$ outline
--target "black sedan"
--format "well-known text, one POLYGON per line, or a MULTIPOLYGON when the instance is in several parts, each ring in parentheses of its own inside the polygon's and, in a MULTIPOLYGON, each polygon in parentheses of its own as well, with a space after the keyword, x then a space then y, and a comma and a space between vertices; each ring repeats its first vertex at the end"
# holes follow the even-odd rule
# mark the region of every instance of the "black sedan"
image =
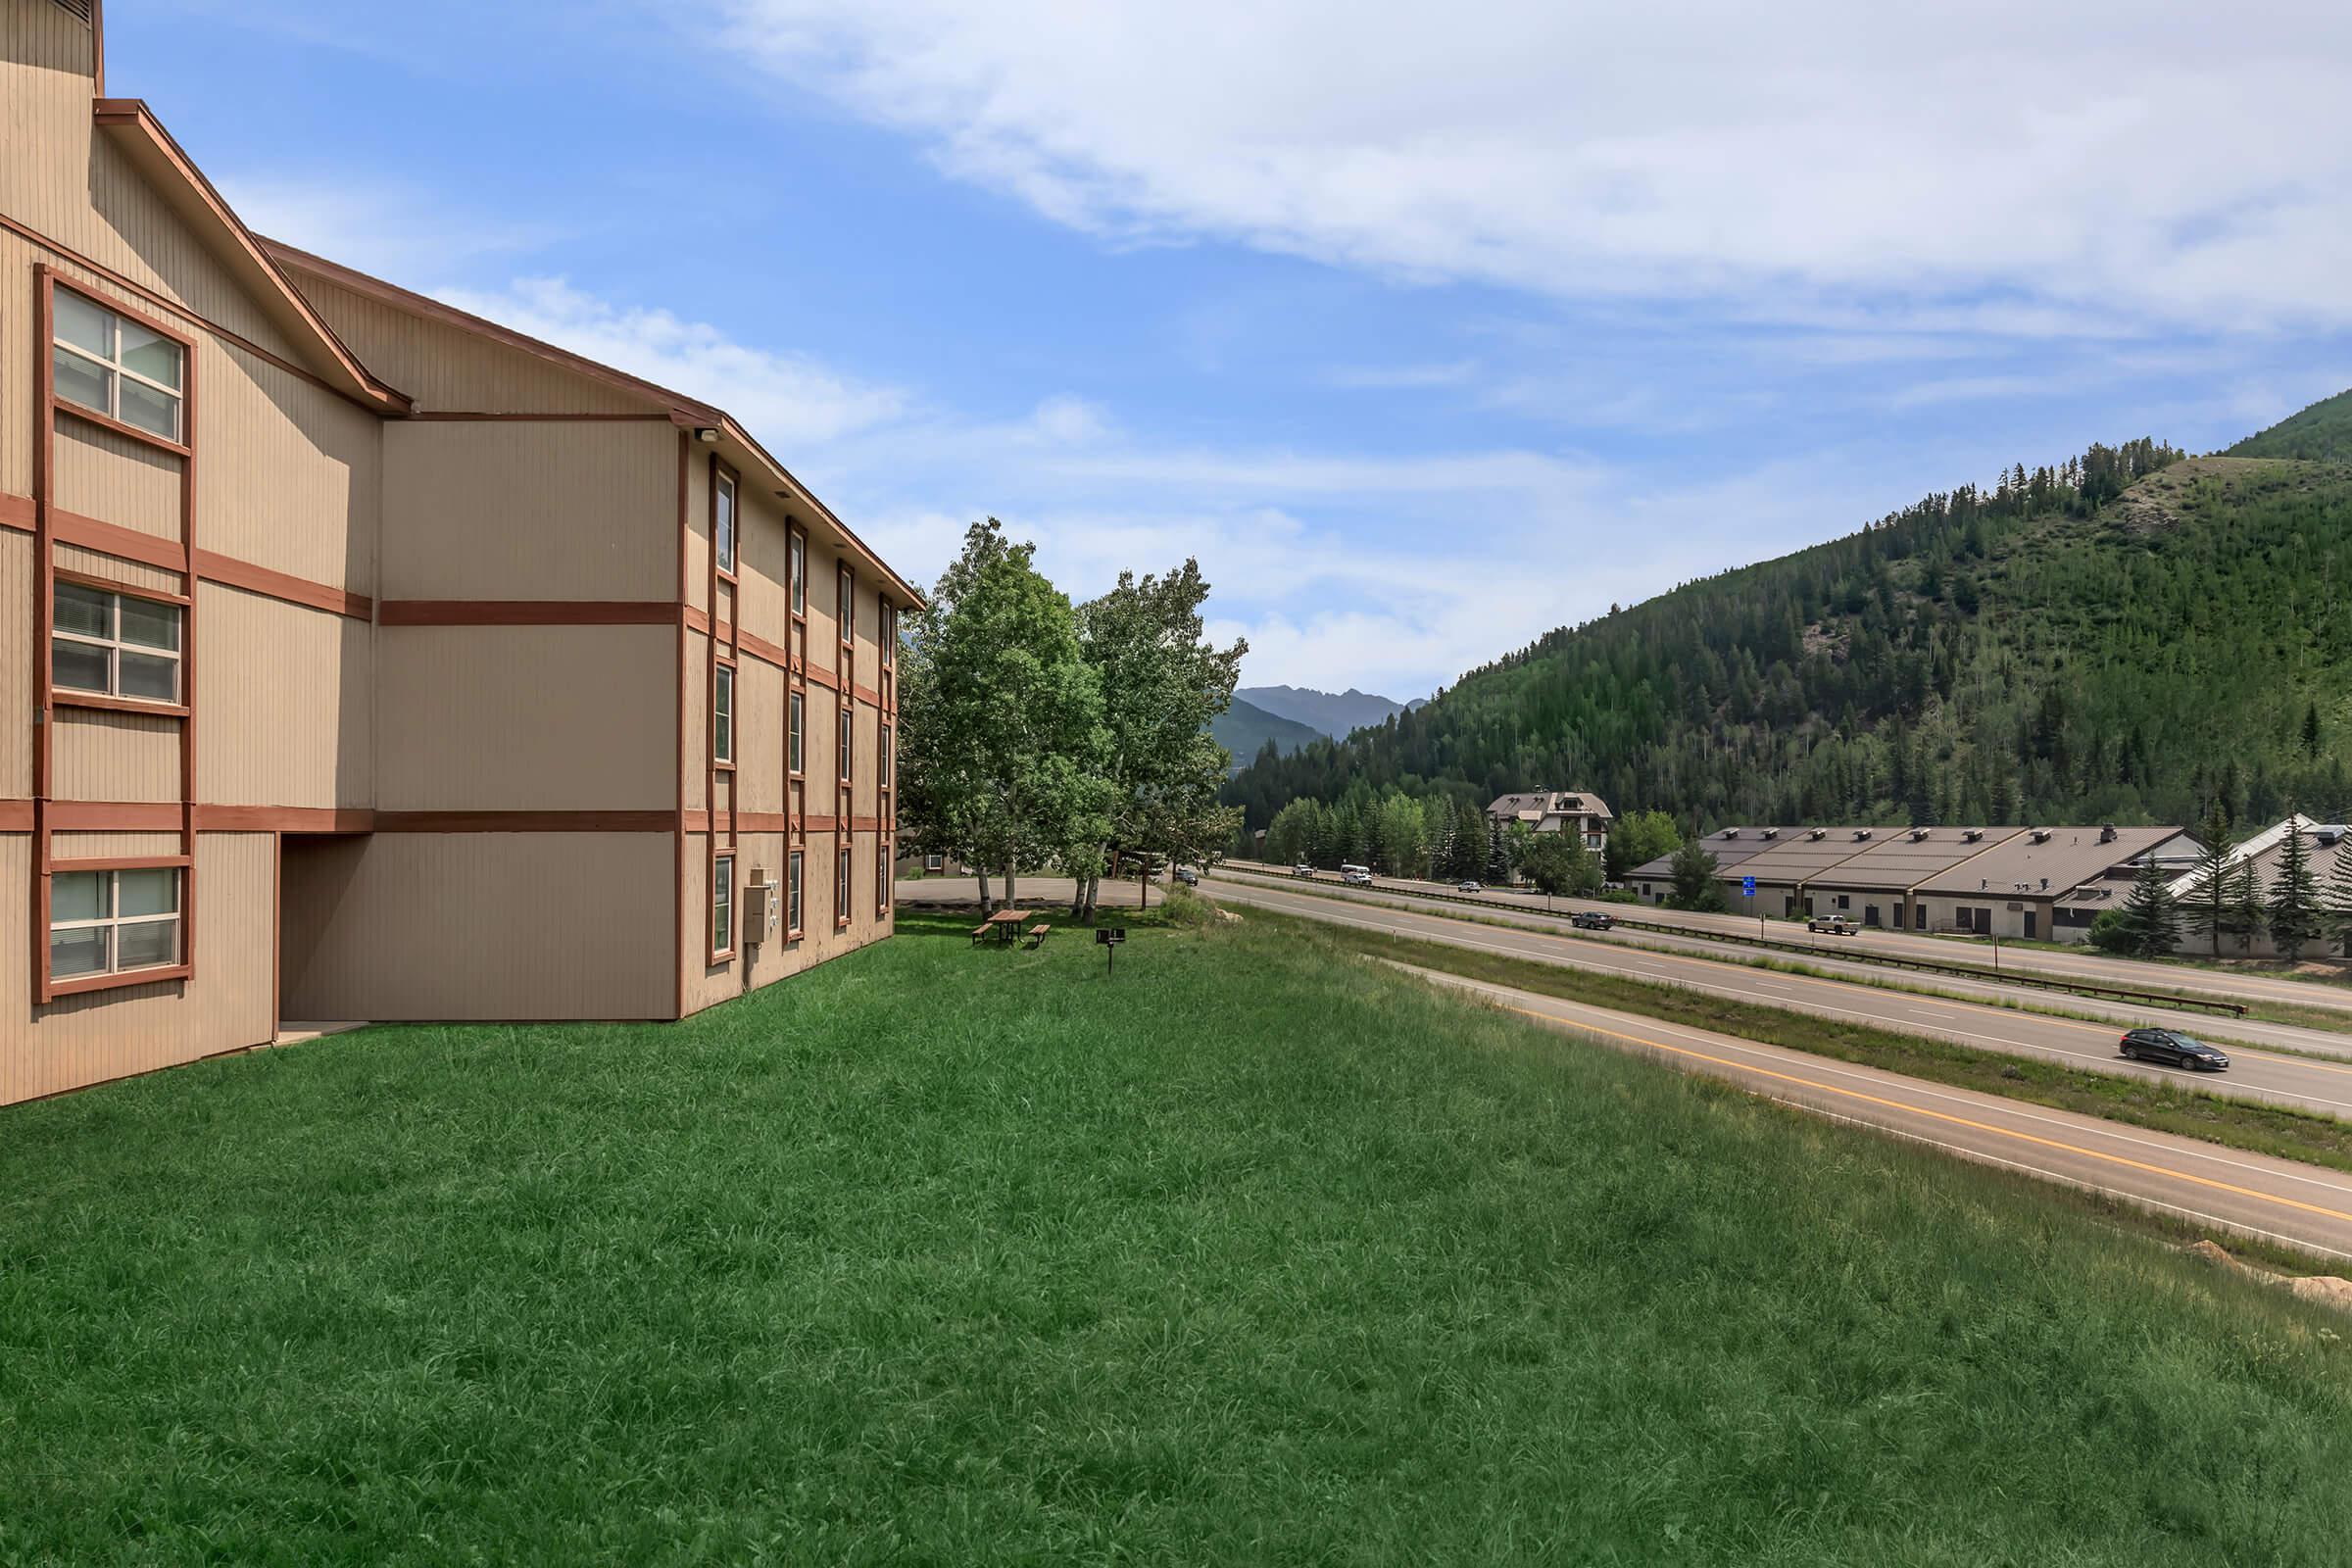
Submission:
POLYGON ((2230 1064, 2227 1054, 2208 1044, 2177 1031, 2159 1028, 2144 1028, 2132 1030, 2121 1038, 2121 1054, 2129 1058, 2164 1062, 2192 1070, 2224 1071, 2230 1064))

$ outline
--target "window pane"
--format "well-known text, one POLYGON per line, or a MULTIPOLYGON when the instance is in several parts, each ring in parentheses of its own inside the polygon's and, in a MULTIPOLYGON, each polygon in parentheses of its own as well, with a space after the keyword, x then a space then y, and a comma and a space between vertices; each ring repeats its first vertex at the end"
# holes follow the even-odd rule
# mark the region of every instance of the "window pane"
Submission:
POLYGON ((121 380, 121 404, 118 416, 127 423, 170 440, 179 441, 179 401, 175 396, 158 392, 128 378, 121 380))
POLYGON ((105 918, 108 912, 106 906, 106 874, 101 872, 57 873, 52 879, 51 902, 51 924, 57 924, 105 918))
POLYGON ((121 695, 127 698, 175 703, 178 699, 178 663, 176 660, 122 651, 117 656, 121 695))
POLYGON ((735 492, 733 485, 722 480, 717 487, 714 510, 714 537, 716 541, 719 566, 721 570, 733 570, 735 557, 734 534, 735 492))
POLYGON ((180 645, 181 611, 179 607, 125 596, 120 601, 121 640, 125 643, 176 652, 180 645))
POLYGON ((112 329, 115 317, 70 290, 59 289, 54 292, 54 318, 56 338, 60 341, 73 344, 104 359, 114 359, 112 329))
POLYGON ((118 967, 123 970, 171 965, 176 961, 178 922, 175 918, 124 924, 117 928, 118 967))
POLYGON ((111 636, 110 613, 111 594, 71 583, 60 582, 56 585, 53 603, 55 629, 101 638, 111 636))
POLYGON ((805 700, 803 694, 795 693, 790 697, 789 770, 796 773, 804 771, 804 733, 805 700))
POLYGON ((712 884, 712 925, 714 950, 723 951, 732 946, 731 893, 734 862, 732 857, 721 857, 714 862, 712 884))
POLYGON ((733 670, 720 665, 715 671, 714 723, 714 757, 721 760, 732 760, 732 717, 733 670))
POLYGON ((792 607, 796 612, 804 612, 806 605, 805 548, 802 538, 796 534, 792 539, 790 549, 790 568, 792 607))
POLYGON ((180 390, 182 350, 179 345, 126 318, 120 323, 122 349, 117 362, 136 374, 175 391, 180 390))
POLYGON ((56 688, 104 694, 109 691, 107 650, 87 644, 52 639, 52 682, 56 688))
POLYGON ((121 919, 176 912, 178 905, 178 870, 172 868, 125 869, 118 873, 117 914, 121 919))
POLYGON ((55 390, 59 397, 101 413, 112 413, 111 390, 114 373, 60 349, 53 351, 55 390))
POLYGON ((61 979, 102 973, 107 969, 107 942, 109 927, 93 927, 71 931, 52 931, 50 945, 51 976, 61 979))

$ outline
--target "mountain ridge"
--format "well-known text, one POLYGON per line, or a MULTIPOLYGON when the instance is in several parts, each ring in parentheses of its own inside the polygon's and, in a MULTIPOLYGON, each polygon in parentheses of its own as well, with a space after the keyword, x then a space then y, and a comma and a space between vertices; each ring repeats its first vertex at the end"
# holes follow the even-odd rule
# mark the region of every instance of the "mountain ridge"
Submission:
POLYGON ((1235 695, 1273 714, 1307 726, 1334 740, 1345 740, 1353 730, 1378 725, 1415 706, 1351 687, 1346 692, 1337 694, 1287 685, 1241 688, 1235 695))

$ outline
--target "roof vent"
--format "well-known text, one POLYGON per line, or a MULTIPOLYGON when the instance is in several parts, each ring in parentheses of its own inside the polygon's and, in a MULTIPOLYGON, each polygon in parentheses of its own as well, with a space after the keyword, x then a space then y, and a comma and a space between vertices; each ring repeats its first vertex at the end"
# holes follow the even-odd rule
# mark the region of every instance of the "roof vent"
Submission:
POLYGON ((1721 831, 1720 837, 1727 840, 1740 838, 1740 830, 1735 826, 1721 831))
POLYGON ((2039 879, 2039 884, 2040 890, 2045 892, 2049 890, 2050 884, 2049 878, 2045 876, 2039 879))
POLYGON ((1824 828, 1815 828, 1810 831, 1809 836, 1811 840, 1816 841, 1826 839, 1828 830, 1824 828))
POLYGON ((1781 830, 1777 828, 1766 828, 1761 830, 1760 837, 1768 841, 1778 839, 1781 830))
POLYGON ((2030 836, 2033 843, 2038 845, 2048 843, 2053 835, 2051 830, 2037 828, 2031 830, 2030 836))
POLYGON ((1978 843, 1984 838, 1984 830, 1975 828, 1963 829, 1962 840, 1966 843, 1978 843))
POLYGON ((1859 842, 1869 841, 1873 836, 1872 829, 1854 829, 1853 837, 1854 841, 1859 842))
POLYGON ((87 25, 93 23, 93 0, 52 0, 57 7, 87 25))
POLYGON ((2332 846, 2338 843, 2343 836, 2343 829, 2330 826, 2318 829, 2314 836, 2317 843, 2322 846, 2332 846))
POLYGON ((2118 830, 2114 824, 2104 824, 2100 831, 2100 843, 2107 844, 2115 842, 2118 836, 2118 830))
POLYGON ((1930 836, 1930 830, 1925 827, 1911 829, 1911 841, 1915 843, 1926 841, 1930 836))

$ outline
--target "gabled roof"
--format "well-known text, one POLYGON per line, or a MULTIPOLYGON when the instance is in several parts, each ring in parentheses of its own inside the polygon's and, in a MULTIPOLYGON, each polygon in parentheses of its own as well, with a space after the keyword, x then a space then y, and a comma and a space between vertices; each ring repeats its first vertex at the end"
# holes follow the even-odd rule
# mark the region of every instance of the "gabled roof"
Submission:
POLYGON ((94 124, 167 201, 199 240, 303 355, 311 369, 335 391, 385 414, 406 413, 410 400, 369 372, 345 346, 168 132, 142 100, 99 98, 93 104, 94 124))
POLYGON ((2101 827, 2035 828, 2014 835, 1985 853, 1927 881, 1921 891, 1936 895, 2013 898, 2024 896, 2056 898, 2122 865, 2185 836, 2180 827, 2125 827, 2116 829, 2112 840, 2101 827))
POLYGON ((270 256, 299 274, 310 275, 393 308, 496 342, 612 387, 643 396, 650 407, 666 413, 680 428, 715 430, 780 487, 778 493, 819 516, 849 550, 869 564, 902 596, 905 606, 920 609, 925 599, 722 409, 335 262, 266 237, 258 241, 270 256))
MULTIPOLYGON (((1718 875, 1771 849, 1791 830, 1765 826, 1737 825, 1718 829, 1696 841, 1715 859, 1718 875)), ((1626 872, 1627 879, 1654 880, 1671 876, 1673 856, 1668 854, 1626 872)))

